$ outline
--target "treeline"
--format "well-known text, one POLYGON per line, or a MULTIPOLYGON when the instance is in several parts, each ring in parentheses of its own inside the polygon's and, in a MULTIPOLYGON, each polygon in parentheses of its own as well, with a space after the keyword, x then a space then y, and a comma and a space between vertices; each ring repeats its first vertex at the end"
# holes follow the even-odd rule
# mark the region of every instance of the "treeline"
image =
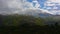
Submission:
POLYGON ((60 24, 59 26, 57 21, 53 21, 52 20, 48 19, 44 19, 39 17, 37 17, 26 15, 0 15, 0 34, 60 34, 60 24), (48 24, 45 23, 49 22, 47 23, 51 22, 52 21, 52 23, 54 22, 55 24, 46 25, 48 24))
POLYGON ((10 26, 16 26, 21 25, 25 23, 31 24, 32 25, 36 24, 37 25, 44 25, 43 21, 44 23, 44 19, 43 19, 39 17, 30 16, 22 15, 0 15, 0 21, 1 25, 10 26))

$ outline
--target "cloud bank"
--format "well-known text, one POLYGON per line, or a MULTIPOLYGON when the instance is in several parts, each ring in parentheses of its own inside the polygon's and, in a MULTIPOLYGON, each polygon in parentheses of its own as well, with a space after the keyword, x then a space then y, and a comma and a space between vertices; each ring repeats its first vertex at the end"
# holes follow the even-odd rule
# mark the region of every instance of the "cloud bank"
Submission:
POLYGON ((18 14, 24 13, 28 10, 26 9, 37 9, 39 6, 38 2, 35 3, 38 3, 34 6, 36 7, 33 7, 33 3, 29 2, 28 2, 25 0, 0 0, 0 14, 9 14, 20 13, 18 14))
POLYGON ((29 14, 27 13, 37 14, 41 12, 43 13, 44 11, 48 13, 50 13, 50 12, 43 10, 39 8, 40 6, 40 5, 37 0, 32 1, 34 2, 29 2, 26 0, 0 0, 0 14, 16 14, 14 13, 22 14, 29 14), (35 4, 35 5, 34 6, 34 4, 35 4))
POLYGON ((52 13, 56 15, 56 14, 59 15, 60 15, 60 0, 47 0, 44 5, 45 7, 43 8, 45 8, 51 12, 52 13))
MULTIPOLYGON (((34 15, 35 13, 35 15, 39 13, 45 13, 54 14, 55 16, 56 13, 60 14, 60 12, 55 11, 53 10, 54 11, 50 10, 52 11, 45 10, 40 8, 40 5, 38 1, 36 0, 31 1, 33 2, 29 2, 26 0, 0 0, 0 14, 17 14, 15 13, 20 14, 30 14, 34 15)), ((55 4, 53 4, 58 2, 58 5, 60 5, 60 2, 56 0, 57 1, 53 0, 55 2, 51 4, 52 0, 47 0, 49 1, 46 1, 44 5, 47 6, 55 6, 55 4)), ((53 7, 54 10, 55 9, 57 9, 57 7, 53 7)), ((51 7, 46 9, 52 9, 51 7)))

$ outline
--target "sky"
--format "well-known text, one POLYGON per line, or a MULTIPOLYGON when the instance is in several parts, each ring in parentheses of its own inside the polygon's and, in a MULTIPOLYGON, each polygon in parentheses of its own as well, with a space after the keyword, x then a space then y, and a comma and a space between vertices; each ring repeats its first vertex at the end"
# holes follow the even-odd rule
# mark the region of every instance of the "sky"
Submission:
POLYGON ((30 14, 28 13, 32 14, 36 14, 35 15, 42 12, 43 13, 48 13, 53 15, 57 15, 55 14, 60 15, 60 0, 0 0, 0 14, 16 14, 14 13, 23 14, 30 14))

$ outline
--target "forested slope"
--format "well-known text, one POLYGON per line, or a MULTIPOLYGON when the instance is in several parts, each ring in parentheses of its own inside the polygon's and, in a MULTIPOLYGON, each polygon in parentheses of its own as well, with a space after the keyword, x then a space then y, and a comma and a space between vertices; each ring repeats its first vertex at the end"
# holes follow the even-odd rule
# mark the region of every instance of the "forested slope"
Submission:
POLYGON ((30 15, 0 15, 0 34, 60 34, 60 25, 57 24, 60 23, 56 21, 50 17, 46 18, 43 19, 43 18, 31 16, 32 15, 28 16, 30 15), (49 24, 51 25, 45 23, 55 23, 53 24, 49 24))

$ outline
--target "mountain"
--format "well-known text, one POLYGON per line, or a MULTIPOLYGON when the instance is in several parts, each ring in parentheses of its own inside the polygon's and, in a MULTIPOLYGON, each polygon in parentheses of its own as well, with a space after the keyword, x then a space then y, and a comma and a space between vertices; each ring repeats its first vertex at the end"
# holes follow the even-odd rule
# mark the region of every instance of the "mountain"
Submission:
POLYGON ((38 15, 41 17, 49 17, 54 15, 47 13, 46 13, 39 13, 38 15))
POLYGON ((25 11, 24 15, 30 15, 38 17, 44 17, 53 16, 53 14, 52 14, 48 11, 41 9, 33 9, 35 10, 31 9, 27 9, 29 10, 25 11))
POLYGON ((52 16, 57 16, 59 15, 55 15, 48 11, 43 9, 28 9, 26 10, 21 12, 21 10, 19 13, 7 14, 1 14, 4 15, 13 15, 17 14, 18 15, 31 15, 37 17, 52 17, 50 16, 54 17, 52 16))
POLYGON ((36 17, 40 17, 44 18, 54 16, 56 16, 48 13, 35 13, 27 12, 29 13, 25 15, 31 15, 36 17))

